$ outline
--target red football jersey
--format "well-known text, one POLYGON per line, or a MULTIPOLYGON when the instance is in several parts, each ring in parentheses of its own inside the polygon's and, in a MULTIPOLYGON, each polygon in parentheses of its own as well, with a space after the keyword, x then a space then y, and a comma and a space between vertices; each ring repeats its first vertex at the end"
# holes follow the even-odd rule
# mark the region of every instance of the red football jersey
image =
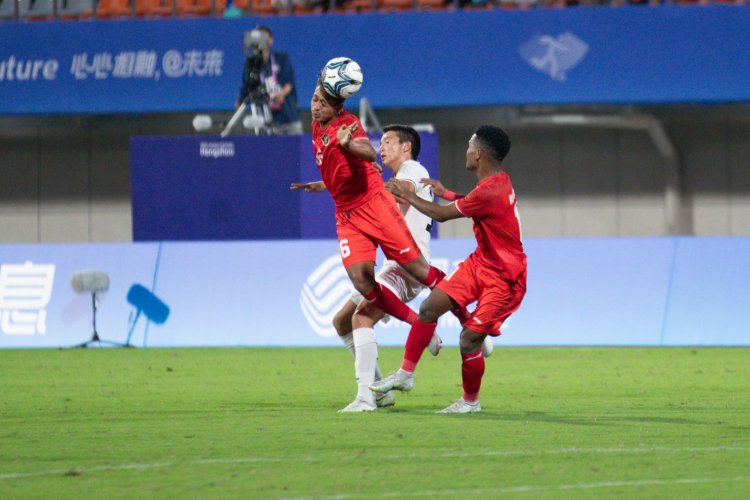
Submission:
POLYGON ((341 147, 337 138, 337 131, 343 125, 357 123, 358 127, 351 140, 367 137, 361 123, 357 117, 343 110, 323 130, 316 121, 312 121, 312 132, 313 152, 324 183, 330 193, 339 212, 352 209, 368 201, 378 192, 384 189, 384 184, 380 175, 370 163, 355 156, 341 147))
POLYGON ((521 228, 514 191, 508 174, 501 171, 482 180, 466 197, 456 200, 456 207, 464 216, 471 217, 474 222, 473 230, 478 244, 475 254, 483 265, 496 270, 505 278, 515 281, 526 269, 526 258, 521 239, 521 228))

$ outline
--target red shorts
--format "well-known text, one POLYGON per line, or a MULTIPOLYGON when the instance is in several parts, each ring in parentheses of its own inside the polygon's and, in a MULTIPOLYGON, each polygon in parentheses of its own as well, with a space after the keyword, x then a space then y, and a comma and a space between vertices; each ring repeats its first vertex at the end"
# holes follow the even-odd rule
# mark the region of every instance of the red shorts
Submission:
POLYGON ((408 228, 398 207, 393 197, 384 190, 377 194, 369 201, 351 210, 336 213, 339 245, 343 263, 346 269, 357 263, 367 261, 375 262, 377 246, 380 246, 387 258, 395 261, 400 264, 411 262, 419 257, 420 251, 408 228))
POLYGON ((526 291, 526 274, 521 275, 516 282, 512 282, 500 276, 497 271, 487 267, 476 261, 473 254, 459 264, 455 270, 444 278, 437 286, 460 305, 465 306, 477 300, 477 306, 464 327, 479 333, 495 336, 500 335, 500 328, 503 322, 514 312, 519 308, 526 291))

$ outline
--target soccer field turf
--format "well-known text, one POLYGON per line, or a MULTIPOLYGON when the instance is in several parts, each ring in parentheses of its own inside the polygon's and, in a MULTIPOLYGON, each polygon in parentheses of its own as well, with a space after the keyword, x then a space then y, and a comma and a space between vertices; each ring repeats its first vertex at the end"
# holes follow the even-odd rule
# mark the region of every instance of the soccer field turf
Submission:
MULTIPOLYGON (((434 413, 460 395, 460 358, 456 348, 445 348, 436 359, 425 353, 411 394, 397 393, 397 407, 367 414, 336 414, 356 392, 351 355, 345 349, 317 348, 0 350, 0 498, 160 497, 171 498, 235 497, 239 498, 496 497, 541 498, 748 498, 750 490, 750 350, 735 348, 498 348, 488 360, 481 396, 484 411, 467 415, 438 415, 434 413)), ((381 349, 381 366, 386 373, 399 365, 402 349, 381 349)))

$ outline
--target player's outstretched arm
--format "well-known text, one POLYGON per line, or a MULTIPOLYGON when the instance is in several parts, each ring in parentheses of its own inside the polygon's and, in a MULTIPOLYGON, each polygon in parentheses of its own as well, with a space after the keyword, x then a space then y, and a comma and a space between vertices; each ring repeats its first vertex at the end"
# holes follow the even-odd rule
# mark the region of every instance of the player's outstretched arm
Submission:
POLYGON ((453 203, 448 205, 442 205, 425 200, 416 195, 416 193, 407 189, 399 182, 395 179, 390 179, 386 184, 387 189, 398 198, 404 199, 415 208, 431 218, 440 222, 459 218, 463 216, 453 203))
POLYGON ((326 186, 324 185, 323 181, 313 181, 315 182, 301 183, 291 183, 290 190, 302 190, 306 192, 321 192, 326 190, 326 186))
POLYGON ((465 196, 451 191, 445 188, 439 180, 425 178, 420 180, 421 183, 427 185, 431 185, 433 194, 442 198, 448 201, 454 201, 459 198, 465 196))

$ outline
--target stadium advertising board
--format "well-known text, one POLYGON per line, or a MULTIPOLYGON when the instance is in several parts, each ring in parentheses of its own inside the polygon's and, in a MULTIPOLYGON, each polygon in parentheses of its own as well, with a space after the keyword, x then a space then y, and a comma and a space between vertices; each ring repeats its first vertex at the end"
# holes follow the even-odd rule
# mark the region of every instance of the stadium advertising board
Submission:
MULTIPOLYGON (((101 339, 141 346, 340 346, 330 320, 352 290, 340 261, 335 240, 42 245, 0 245, 0 347, 69 347, 88 340, 92 337, 92 296, 74 292, 70 278, 82 270, 100 270, 109 274, 110 289, 98 295, 97 328, 101 339), (149 305, 140 299, 145 298, 169 309, 157 322, 149 321, 149 305)), ((528 293, 520 310, 509 319, 496 346, 562 345, 653 346, 691 345, 750 346, 750 297, 747 284, 750 279, 750 238, 604 238, 600 239, 530 239, 525 244, 529 259, 528 293)), ((449 271, 475 248, 474 240, 438 240, 433 243, 433 263, 449 271)), ((393 320, 376 328, 380 345, 403 345, 408 331, 403 323, 393 320)), ((438 331, 447 345, 457 345, 459 327, 449 314, 440 320, 438 331)), ((424 293, 411 304, 415 309, 424 298, 424 293)))
MULTIPOLYGON (((290 190, 290 183, 315 181, 321 178, 314 159, 310 134, 292 137, 270 136, 230 136, 225 138, 204 136, 160 137, 133 137, 130 150, 134 240, 138 241, 336 238, 333 203, 329 193, 304 193, 290 190)), ((419 159, 433 178, 437 177, 438 153, 438 134, 420 132, 422 147, 419 159)), ((380 134, 369 136, 373 146, 379 150, 380 134)), ((386 168, 384 174, 386 180, 393 174, 386 168)))
POLYGON ((238 95, 243 61, 242 35, 260 22, 274 29, 275 48, 289 53, 296 71, 301 107, 306 107, 318 72, 330 57, 345 55, 361 63, 365 84, 353 101, 366 96, 377 108, 538 104, 610 104, 750 101, 748 46, 750 42, 750 5, 710 5, 697 7, 661 6, 657 9, 627 8, 543 9, 520 11, 413 13, 342 16, 278 16, 270 18, 104 21, 19 23, 0 22, 0 114, 113 113, 231 111, 238 95), (316 42, 321 33, 336 33, 339 40, 357 40, 346 45, 346 54, 322 51, 316 42))

